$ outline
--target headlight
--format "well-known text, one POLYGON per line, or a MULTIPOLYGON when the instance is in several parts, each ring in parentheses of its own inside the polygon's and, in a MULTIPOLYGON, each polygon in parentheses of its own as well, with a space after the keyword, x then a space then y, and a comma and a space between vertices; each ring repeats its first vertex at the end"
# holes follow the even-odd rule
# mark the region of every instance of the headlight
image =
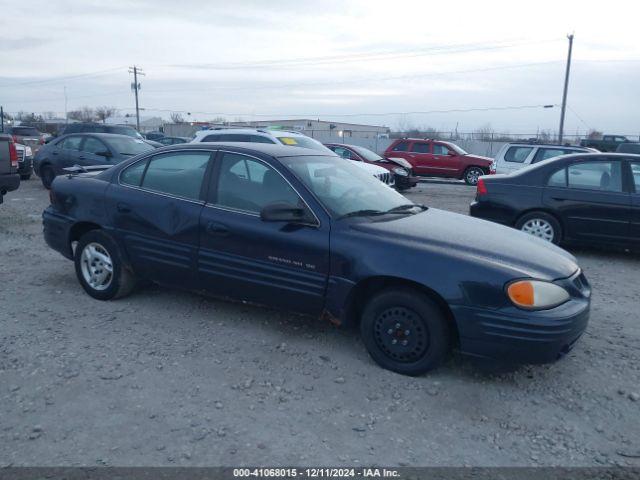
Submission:
POLYGON ((32 151, 31 147, 27 146, 25 148, 25 156, 32 156, 32 151))
POLYGON ((404 169, 400 167, 397 167, 393 169, 393 171, 396 175, 403 176, 408 176, 408 172, 404 169))
POLYGON ((555 284, 549 282, 534 280, 522 280, 511 283, 507 286, 507 294, 510 299, 517 307, 530 310, 536 310, 553 308, 569 300, 570 296, 568 292, 563 288, 555 284))

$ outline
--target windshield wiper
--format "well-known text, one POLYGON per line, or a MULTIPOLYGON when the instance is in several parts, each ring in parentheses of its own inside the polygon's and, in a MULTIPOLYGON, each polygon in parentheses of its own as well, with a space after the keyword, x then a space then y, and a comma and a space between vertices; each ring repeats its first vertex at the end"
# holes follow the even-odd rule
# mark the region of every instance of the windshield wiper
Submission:
POLYGON ((419 208, 423 211, 428 209, 429 208, 424 205, 418 204, 404 204, 393 208, 385 212, 386 213, 402 213, 413 208, 419 208))
POLYGON ((361 209, 363 210, 358 210, 347 213, 342 215, 337 218, 340 219, 351 217, 360 216, 378 215, 385 214, 386 212, 378 210, 370 209, 361 209))

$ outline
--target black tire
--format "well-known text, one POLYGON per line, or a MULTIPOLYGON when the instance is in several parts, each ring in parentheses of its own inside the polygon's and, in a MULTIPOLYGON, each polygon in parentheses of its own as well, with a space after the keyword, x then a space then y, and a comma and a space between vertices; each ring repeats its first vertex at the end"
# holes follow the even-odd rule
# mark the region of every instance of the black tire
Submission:
POLYGON ((46 165, 41 167, 39 176, 40 176, 43 185, 46 189, 50 189, 53 181, 56 175, 54 170, 50 165, 46 165))
POLYGON ((465 170, 463 175, 463 179, 467 185, 476 186, 479 177, 487 173, 480 167, 474 166, 470 166, 465 170))
MULTIPOLYGON (((136 282, 134 274, 127 267, 122 260, 122 256, 118 247, 114 240, 107 234, 100 230, 91 230, 81 237, 76 247, 74 254, 75 269, 78 280, 86 292, 92 297, 99 300, 110 300, 126 296, 134 289, 136 282), (83 256, 83 252, 88 245, 99 245, 107 253, 110 258, 112 270, 109 283, 105 288, 101 289, 94 287, 86 280, 83 271, 83 263, 86 268, 89 264, 83 256)), ((101 266, 97 264, 97 269, 101 266)))
POLYGON ((559 244, 562 238, 562 232, 561 225, 555 217, 547 213, 539 211, 534 211, 521 216, 516 223, 516 228, 526 233, 529 233, 549 241, 554 244, 559 244), (543 232, 548 232, 547 225, 551 230, 551 237, 547 234, 543 234, 543 232), (534 233, 538 230, 539 234, 534 233), (537 225, 541 226, 538 228, 535 226, 537 225))
POLYGON ((422 292, 409 288, 391 288, 374 296, 367 304, 362 315, 360 326, 362 339, 370 355, 381 367, 401 374, 413 376, 424 374, 438 366, 449 353, 451 345, 451 336, 446 317, 436 303, 422 292))
POLYGON ((29 180, 31 178, 31 174, 22 174, 21 176, 20 174, 20 179, 23 181, 29 180))

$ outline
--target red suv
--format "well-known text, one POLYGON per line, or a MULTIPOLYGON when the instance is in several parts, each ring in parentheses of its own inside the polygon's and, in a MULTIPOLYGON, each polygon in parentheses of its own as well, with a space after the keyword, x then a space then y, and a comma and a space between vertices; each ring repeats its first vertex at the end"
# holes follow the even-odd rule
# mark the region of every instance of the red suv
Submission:
POLYGON ((488 174, 492 159, 483 156, 471 155, 458 146, 449 142, 426 139, 411 139, 407 138, 395 140, 384 152, 384 156, 388 158, 402 158, 408 161, 412 166, 413 172, 418 175, 429 176, 437 176, 462 179, 469 185, 476 185, 479 177, 488 174))

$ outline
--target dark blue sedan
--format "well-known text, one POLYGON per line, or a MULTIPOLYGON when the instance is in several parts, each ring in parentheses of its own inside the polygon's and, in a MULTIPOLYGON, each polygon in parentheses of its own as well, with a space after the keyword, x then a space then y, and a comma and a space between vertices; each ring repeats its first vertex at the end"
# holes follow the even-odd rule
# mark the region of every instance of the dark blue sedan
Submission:
POLYGON ((52 183, 51 204, 43 214, 45 239, 51 247, 74 261, 78 280, 89 296, 106 301, 130 294, 139 279, 320 317, 341 325, 359 325, 364 343, 374 360, 384 367, 403 374, 419 375, 437 366, 454 347, 465 354, 522 362, 553 362, 569 351, 587 327, 591 290, 574 257, 564 250, 526 234, 491 223, 415 204, 350 163, 333 155, 302 148, 264 144, 213 144, 201 143, 162 148, 125 161, 102 172, 60 176, 52 183))
POLYGON ((99 133, 76 133, 62 136, 46 144, 38 150, 34 158, 34 172, 40 177, 45 188, 49 188, 55 176, 64 173, 64 168, 75 166, 83 167, 118 163, 131 157, 155 149, 151 145, 140 139, 126 135, 99 133))

